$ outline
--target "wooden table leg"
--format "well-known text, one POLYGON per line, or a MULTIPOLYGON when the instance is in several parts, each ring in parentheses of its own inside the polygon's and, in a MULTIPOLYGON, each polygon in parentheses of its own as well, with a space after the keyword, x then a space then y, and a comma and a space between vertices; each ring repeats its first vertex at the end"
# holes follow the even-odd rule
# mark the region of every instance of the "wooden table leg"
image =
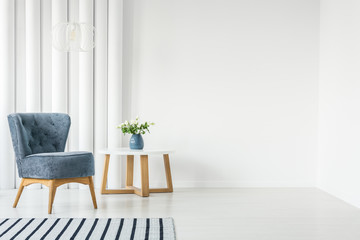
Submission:
POLYGON ((101 189, 101 193, 104 194, 106 190, 107 179, 108 175, 108 171, 110 155, 108 154, 106 154, 105 157, 103 173, 102 180, 101 189))
POLYGON ((127 155, 127 159, 126 174, 126 187, 130 187, 133 186, 133 179, 134 163, 134 155, 127 155))
POLYGON ((134 155, 127 155, 126 181, 126 189, 107 189, 106 186, 107 182, 110 154, 106 154, 105 157, 103 173, 101 189, 101 194, 123 194, 134 193, 140 196, 144 197, 148 197, 150 193, 156 193, 173 192, 173 187, 170 167, 169 154, 163 154, 165 170, 167 183, 167 188, 155 188, 149 189, 149 176, 148 159, 148 155, 140 155, 141 179, 141 189, 137 188, 133 186, 134 168, 134 155))
POLYGON ((149 180, 148 163, 148 155, 142 155, 140 156, 141 170, 141 196, 145 197, 149 196, 149 180))
POLYGON ((169 192, 173 192, 173 188, 171 172, 170 165, 169 156, 168 154, 164 154, 163 156, 164 160, 165 172, 166 173, 167 187, 169 192))
POLYGON ((101 190, 101 194, 125 194, 134 193, 134 189, 107 189, 106 187, 108 176, 108 172, 109 164, 110 154, 106 154, 105 157, 103 173, 102 179, 101 190))

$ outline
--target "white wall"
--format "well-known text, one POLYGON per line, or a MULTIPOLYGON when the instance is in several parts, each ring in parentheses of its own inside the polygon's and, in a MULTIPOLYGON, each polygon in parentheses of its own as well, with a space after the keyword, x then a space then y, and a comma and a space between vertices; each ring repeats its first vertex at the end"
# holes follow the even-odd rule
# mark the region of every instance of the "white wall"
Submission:
MULTIPOLYGON (((97 32, 97 45, 92 58, 92 64, 79 70, 80 54, 71 52, 67 58, 66 95, 66 108, 73 120, 69 144, 69 150, 79 150, 86 143, 95 152, 109 144, 111 131, 121 139, 120 133, 110 123, 110 109, 116 109, 116 117, 132 118, 139 114, 143 120, 155 121, 157 125, 152 128, 152 134, 145 136, 146 147, 168 147, 177 149, 177 153, 171 157, 174 182, 175 186, 314 186, 316 177, 317 137, 317 81, 319 33, 319 1, 307 0, 242 0, 195 0, 170 1, 164 0, 124 0, 123 72, 116 70, 116 64, 108 70, 110 58, 121 65, 121 56, 107 54, 121 52, 121 43, 108 42, 107 36, 115 35, 122 40, 115 25, 122 21, 121 13, 112 15, 105 6, 99 7, 101 0, 95 0, 94 4, 80 10, 91 12, 97 32), (121 82, 123 97, 117 97, 112 90, 109 95, 109 79, 121 82), (89 84, 95 88, 81 86, 79 80, 84 74, 91 75, 89 84), (93 143, 84 138, 86 130, 80 131, 80 124, 85 124, 90 134, 94 136, 93 143), (80 105, 80 96, 90 96, 91 91, 93 99, 86 106, 80 105), (85 110, 91 117, 80 119, 85 110)), ((34 59, 27 55, 27 48, 24 39, 27 23, 24 16, 33 17, 38 15, 29 15, 26 1, 18 0, 14 2, 7 1, 14 9, 15 29, 7 29, 8 24, 1 24, 2 35, 15 30, 15 46, 0 59, 2 63, 15 56, 15 67, 3 73, 7 76, 14 74, 15 83, 8 77, 2 78, 1 86, 12 88, 14 83, 14 104, 6 98, 0 106, 2 117, 12 111, 30 111, 26 106, 26 99, 32 97, 41 99, 39 111, 53 111, 53 96, 49 93, 56 79, 52 79, 52 72, 57 66, 52 63, 52 48, 49 36, 53 22, 52 4, 41 1, 37 9, 43 18, 32 26, 40 29, 42 43, 41 54, 36 50, 34 59), (25 87, 32 78, 25 74, 27 63, 41 59, 40 77, 37 97, 25 87)), ((154 185, 164 184, 163 165, 159 158, 154 158, 150 165, 150 178, 154 185)), ((72 1, 66 13, 71 20, 78 20, 79 1, 72 1)), ((99 186, 102 167, 103 156, 96 154, 96 185, 99 186)), ((0 153, 2 161, 9 161, 7 155, 12 156, 12 149, 8 148, 0 153)), ((6 175, 9 180, 1 188, 12 188, 15 184, 15 177, 6 175)), ((0 138, 1 146, 10 141, 9 136, 4 134, 0 138)), ((15 173, 13 162, 7 167, 1 171, 15 173)), ((7 46, 7 38, 1 37, 0 42, 7 46)), ((0 126, 8 126, 4 117, 0 126)), ((124 137, 123 146, 127 146, 128 137, 124 137)), ((3 17, 13 20, 12 13, 3 17)), ((120 168, 113 161, 111 168, 120 168)), ((29 36, 36 33, 29 31, 29 36)))
POLYGON ((321 2, 321 27, 319 95, 319 184, 320 188, 348 202, 360 207, 360 176, 359 172, 360 166, 360 83, 360 7, 360 2, 355 0, 327 0, 321 2))
MULTIPOLYGON (((175 186, 247 186, 315 186, 317 163, 317 123, 319 20, 319 1, 307 0, 258 0, 252 1, 224 0, 186 0, 178 1, 156 0, 124 0, 124 67, 123 78, 124 104, 130 108, 124 110, 124 118, 135 117, 138 113, 142 119, 157 122, 150 135, 145 136, 145 147, 169 147, 178 150, 172 158, 172 167, 175 186)), ((161 161, 152 161, 150 165, 150 178, 153 183, 159 183, 164 180, 161 161)))

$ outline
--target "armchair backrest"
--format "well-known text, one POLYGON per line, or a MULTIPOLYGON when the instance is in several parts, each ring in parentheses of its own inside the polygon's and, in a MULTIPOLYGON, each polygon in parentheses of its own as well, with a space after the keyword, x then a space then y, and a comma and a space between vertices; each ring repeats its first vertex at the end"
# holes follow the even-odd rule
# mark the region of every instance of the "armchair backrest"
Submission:
POLYGON ((14 149, 17 162, 29 155, 38 153, 57 152, 63 152, 64 150, 71 122, 69 115, 60 113, 16 113, 8 115, 8 120, 14 149))

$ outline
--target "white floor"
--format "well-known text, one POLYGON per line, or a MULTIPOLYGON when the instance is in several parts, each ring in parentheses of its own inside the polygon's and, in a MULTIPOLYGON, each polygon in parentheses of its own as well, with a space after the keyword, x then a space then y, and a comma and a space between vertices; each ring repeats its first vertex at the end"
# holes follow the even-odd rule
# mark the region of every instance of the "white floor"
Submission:
POLYGON ((181 240, 199 239, 212 239, 277 240, 360 240, 360 210, 319 190, 312 188, 243 188, 241 189, 175 189, 174 193, 151 194, 149 198, 142 198, 135 195, 100 195, 97 189, 98 210, 93 210, 90 196, 88 190, 71 190, 61 189, 57 192, 54 204, 54 214, 47 216, 47 201, 48 193, 47 189, 25 189, 17 208, 13 210, 12 205, 17 190, 0 191, 0 218, 9 217, 159 217, 173 217, 175 221, 177 238, 181 240))

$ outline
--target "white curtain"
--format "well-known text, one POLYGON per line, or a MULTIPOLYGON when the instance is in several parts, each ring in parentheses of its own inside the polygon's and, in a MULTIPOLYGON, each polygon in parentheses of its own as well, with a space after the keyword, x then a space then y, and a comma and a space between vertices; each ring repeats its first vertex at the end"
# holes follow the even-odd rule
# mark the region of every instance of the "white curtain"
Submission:
MULTIPOLYGON (((95 160, 95 186, 100 187, 103 162, 103 156, 98 154, 97 151, 108 146, 115 147, 121 146, 121 132, 114 127, 122 121, 122 32, 123 0, 51 0, 0 0, 0 189, 8 189, 15 188, 19 183, 11 140, 6 116, 13 112, 65 112, 71 116, 72 122, 67 147, 68 151, 84 150, 94 152, 95 160), (96 46, 93 51, 82 53, 62 53, 52 48, 51 37, 52 27, 59 22, 76 21, 91 23, 96 27, 96 46)), ((120 161, 112 161, 111 171, 109 175, 112 188, 121 186, 118 172, 122 170, 120 161)), ((77 188, 78 184, 71 184, 64 187, 77 188)))

